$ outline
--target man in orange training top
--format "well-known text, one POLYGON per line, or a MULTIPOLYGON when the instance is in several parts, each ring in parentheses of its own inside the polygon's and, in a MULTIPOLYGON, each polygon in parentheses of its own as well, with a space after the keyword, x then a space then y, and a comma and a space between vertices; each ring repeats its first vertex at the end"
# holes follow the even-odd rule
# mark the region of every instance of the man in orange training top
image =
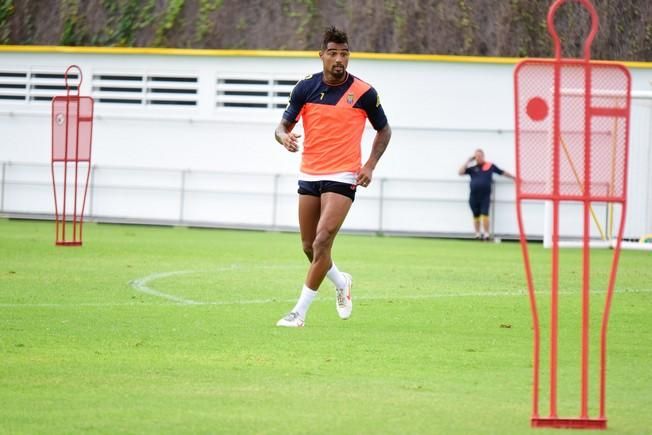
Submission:
POLYGON ((515 178, 512 174, 499 168, 492 163, 486 161, 484 153, 482 149, 477 149, 472 157, 471 157, 459 168, 458 175, 469 175, 471 179, 470 186, 470 191, 469 204, 473 214, 473 219, 476 239, 489 240, 489 212, 491 196, 491 192, 494 173, 513 179, 515 178), (481 222, 483 233, 480 232, 480 226, 481 222))
POLYGON ((310 262, 309 269, 299 299, 290 313, 277 322, 277 326, 303 327, 308 309, 325 277, 329 279, 336 287, 336 308, 341 319, 349 319, 352 309, 351 289, 352 280, 350 275, 339 271, 331 257, 331 250, 335 238, 354 200, 357 186, 367 187, 372 180, 373 171, 389 143, 391 132, 376 90, 368 84, 348 73, 347 69, 350 52, 346 33, 331 26, 325 32, 319 55, 323 64, 323 71, 309 76, 297 83, 291 94, 289 103, 275 132, 276 140, 291 152, 298 152, 300 135, 291 131, 301 117, 305 135, 299 179, 299 222, 303 250, 310 262), (376 131, 370 156, 363 166, 361 160, 361 140, 367 118, 376 131))

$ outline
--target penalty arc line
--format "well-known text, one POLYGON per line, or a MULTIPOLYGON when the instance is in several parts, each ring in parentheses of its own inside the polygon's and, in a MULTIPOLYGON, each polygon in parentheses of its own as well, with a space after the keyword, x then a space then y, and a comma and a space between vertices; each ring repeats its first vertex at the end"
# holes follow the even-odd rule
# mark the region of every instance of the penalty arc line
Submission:
POLYGON ((142 293, 172 301, 181 304, 190 305, 203 304, 194 300, 158 291, 148 286, 148 282, 163 278, 173 276, 189 274, 193 273, 193 271, 174 271, 176 272, 156 273, 129 282, 130 286, 136 290, 142 293))
MULTIPOLYGON (((178 271, 158 273, 151 274, 144 277, 128 282, 137 291, 153 296, 165 299, 184 305, 206 305, 206 302, 201 302, 175 295, 159 291, 147 285, 152 281, 172 276, 192 274, 193 273, 197 273, 200 271, 185 270, 187 271, 178 271)), ((212 269, 211 272, 217 272, 234 271, 240 269, 243 265, 235 263, 228 266, 212 269)), ((278 265, 266 266, 257 266, 263 269, 287 269, 287 266, 276 266, 278 265)), ((255 302, 248 302, 251 303, 267 303, 265 302, 255 302)))

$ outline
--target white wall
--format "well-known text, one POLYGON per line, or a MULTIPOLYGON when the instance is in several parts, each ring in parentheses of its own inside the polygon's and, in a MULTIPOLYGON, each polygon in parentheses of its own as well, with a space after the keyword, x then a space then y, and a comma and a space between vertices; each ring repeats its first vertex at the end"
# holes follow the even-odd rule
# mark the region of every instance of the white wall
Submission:
MULTIPOLYGON (((80 94, 96 97, 93 151, 94 185, 91 214, 102 217, 197 222, 220 225, 295 227, 295 178, 300 156, 288 153, 273 139, 273 131, 281 117, 282 109, 217 107, 216 102, 234 97, 217 96, 220 79, 255 79, 272 80, 265 90, 288 92, 292 88, 283 81, 295 81, 322 68, 316 53, 295 57, 278 54, 203 52, 194 56, 162 51, 93 50, 28 52, 8 47, 0 48, 0 162, 13 162, 2 166, 6 192, 0 200, 0 213, 42 213, 54 207, 47 197, 50 154, 50 104, 29 99, 36 95, 61 95, 63 91, 34 88, 39 82, 61 84, 62 80, 37 77, 36 73, 64 71, 69 64, 78 64, 85 75, 80 94), (115 105, 98 101, 106 95, 98 88, 126 86, 100 80, 100 76, 121 75, 143 77, 141 88, 165 86, 166 82, 148 81, 148 77, 192 77, 194 82, 168 85, 197 91, 179 96, 196 101, 194 106, 115 105), (2 99, 13 92, 25 94, 25 101, 2 99), (25 89, 3 88, 3 83, 25 83, 25 89), (8 76, 6 72, 25 72, 25 78, 8 76)), ((392 141, 376 172, 377 182, 367 190, 361 189, 345 228, 359 230, 453 234, 467 233, 471 231, 467 180, 457 175, 458 168, 477 146, 485 149, 488 159, 512 173, 514 169, 513 63, 495 58, 481 62, 460 58, 354 55, 350 62, 349 71, 372 84, 378 90, 393 131, 392 141)), ((633 239, 652 231, 652 145, 652 112, 650 100, 634 100, 632 112, 628 219, 625 234, 633 239)), ((496 188, 495 232, 504 235, 517 235, 512 184, 499 178, 496 188)), ((632 69, 633 91, 652 91, 652 64, 637 64, 632 69)), ((526 206, 527 232, 536 237, 543 235, 543 205, 533 204, 526 206)), ((368 154, 374 131, 368 127, 362 148, 368 154)), ((566 235, 578 235, 581 225, 566 227, 566 235)), ((144 101, 161 95, 144 91, 140 95, 144 101)), ((252 96, 252 101, 273 101, 271 96, 252 96)), ((287 100, 279 95, 275 104, 287 100)))

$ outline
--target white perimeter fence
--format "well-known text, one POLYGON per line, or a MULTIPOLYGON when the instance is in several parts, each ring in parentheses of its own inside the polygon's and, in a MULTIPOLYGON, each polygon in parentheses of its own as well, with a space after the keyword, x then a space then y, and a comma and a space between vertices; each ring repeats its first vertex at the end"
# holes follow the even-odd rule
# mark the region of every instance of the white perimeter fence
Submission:
MULTIPOLYGON (((171 225, 282 230, 298 230, 296 175, 278 174, 251 174, 169 169, 92 166, 90 176, 84 217, 88 221, 128 223, 149 223, 171 225)), ((467 237, 472 235, 472 219, 468 204, 468 178, 432 180, 376 178, 368 189, 359 188, 355 202, 343 228, 344 231, 434 236, 467 237)), ((0 214, 10 217, 52 219, 54 214, 53 186, 50 165, 28 163, 0 162, 0 214)), ((510 181, 496 180, 492 203, 492 225, 494 234, 503 238, 517 237, 514 210, 514 187, 510 181)), ((526 205, 526 215, 531 214, 537 229, 532 234, 533 238, 541 238, 543 225, 541 221, 542 204, 526 205)), ((80 166, 80 180, 86 173, 86 168, 80 166)))

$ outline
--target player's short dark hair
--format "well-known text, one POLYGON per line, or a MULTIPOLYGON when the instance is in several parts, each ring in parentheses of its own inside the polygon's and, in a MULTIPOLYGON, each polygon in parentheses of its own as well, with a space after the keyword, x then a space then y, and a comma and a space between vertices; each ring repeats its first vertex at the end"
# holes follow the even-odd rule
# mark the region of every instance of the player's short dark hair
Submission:
POLYGON ((335 27, 336 26, 331 26, 326 28, 324 33, 321 50, 325 50, 329 42, 332 42, 340 44, 348 44, 348 38, 347 33, 335 27))

